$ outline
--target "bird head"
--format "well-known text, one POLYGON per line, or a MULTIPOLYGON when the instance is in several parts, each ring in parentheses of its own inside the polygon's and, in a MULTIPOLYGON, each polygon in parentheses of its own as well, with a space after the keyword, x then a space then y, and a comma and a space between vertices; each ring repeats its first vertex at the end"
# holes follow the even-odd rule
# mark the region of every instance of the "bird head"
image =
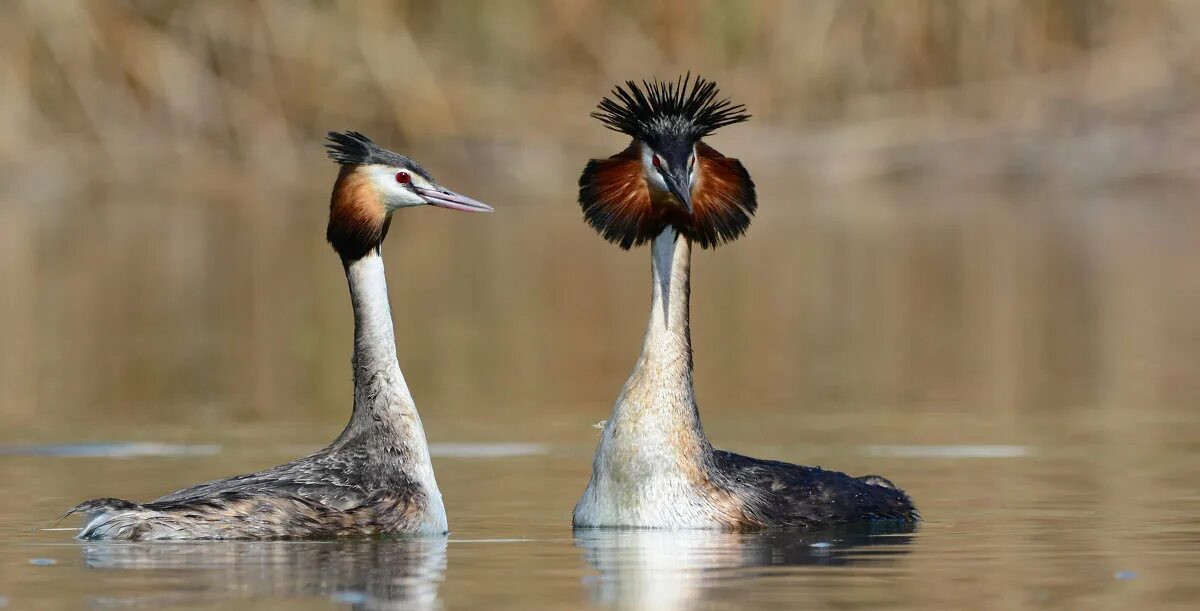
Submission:
POLYGON ((669 224, 703 247, 712 248, 738 237, 745 231, 757 206, 753 182, 740 161, 722 155, 702 140, 720 127, 748 120, 744 107, 719 98, 715 83, 688 75, 673 82, 644 81, 640 84, 630 81, 613 89, 611 97, 604 98, 593 115, 610 129, 629 135, 633 139, 625 150, 607 159, 591 159, 580 177, 579 201, 587 221, 605 238, 626 249, 650 240, 669 224))
POLYGON ((443 187, 417 162, 405 156, 381 148, 360 132, 329 132, 327 148, 329 156, 342 167, 332 193, 327 239, 344 258, 358 258, 379 247, 386 234, 392 212, 401 208, 427 205, 468 212, 489 212, 494 210, 488 205, 443 187))

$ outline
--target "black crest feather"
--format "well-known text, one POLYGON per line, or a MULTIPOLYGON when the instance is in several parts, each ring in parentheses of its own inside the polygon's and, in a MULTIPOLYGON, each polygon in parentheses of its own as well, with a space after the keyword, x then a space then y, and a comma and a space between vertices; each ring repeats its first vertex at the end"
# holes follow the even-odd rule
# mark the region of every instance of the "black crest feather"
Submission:
POLYGON ((406 169, 416 172, 432 182, 433 178, 423 167, 413 160, 407 157, 382 148, 360 132, 353 131, 328 132, 326 146, 329 157, 341 165, 362 165, 377 164, 406 169))
POLYGON ((750 118, 742 104, 735 105, 727 98, 718 99, 719 92, 715 83, 698 76, 693 82, 689 73, 673 82, 655 80, 642 82, 640 86, 632 80, 613 88, 611 97, 605 97, 591 115, 601 121, 607 128, 647 141, 667 132, 699 139, 722 127, 745 121, 750 118))
POLYGON ((356 131, 348 131, 344 132, 330 132, 326 135, 329 142, 326 146, 329 157, 338 163, 344 165, 361 165, 372 163, 371 159, 378 153, 382 151, 374 142, 364 135, 356 131))

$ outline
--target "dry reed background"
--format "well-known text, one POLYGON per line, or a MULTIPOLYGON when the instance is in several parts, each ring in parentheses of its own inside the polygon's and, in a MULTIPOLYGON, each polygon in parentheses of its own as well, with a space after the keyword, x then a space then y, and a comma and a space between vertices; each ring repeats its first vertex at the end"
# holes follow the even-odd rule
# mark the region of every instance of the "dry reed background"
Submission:
POLYGON ((341 422, 346 412, 349 315, 337 261, 322 242, 325 196, 333 171, 318 146, 325 130, 355 128, 420 159, 445 183, 497 205, 489 219, 428 211, 406 213, 387 250, 404 365, 431 420, 483 438, 506 413, 568 427, 602 416, 633 361, 645 307, 645 253, 621 256, 584 229, 573 203, 574 178, 586 157, 608 155, 624 144, 586 116, 600 95, 618 80, 693 70, 715 79, 756 115, 752 123, 723 131, 713 144, 745 161, 761 187, 762 214, 747 238, 697 262, 698 367, 706 412, 731 421, 748 405, 765 414, 878 409, 885 425, 923 408, 957 413, 952 423, 1057 409, 1135 419, 1143 408, 1178 418, 1200 397, 1200 278, 1194 272, 1200 215, 1194 200, 1200 138, 1200 4, 1189 2, 746 2, 8 2, 0 5, 0 426, 4 438, 60 437, 62 425, 304 418, 341 422))

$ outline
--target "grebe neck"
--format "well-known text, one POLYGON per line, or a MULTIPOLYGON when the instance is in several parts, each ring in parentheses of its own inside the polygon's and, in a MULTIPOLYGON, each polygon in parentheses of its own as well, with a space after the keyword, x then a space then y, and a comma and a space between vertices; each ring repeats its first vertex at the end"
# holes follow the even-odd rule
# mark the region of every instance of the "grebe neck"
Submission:
POLYGON ((652 241, 652 302, 642 352, 605 425, 593 463, 592 477, 574 512, 573 523, 577 526, 659 526, 706 527, 713 525, 723 510, 717 504, 721 496, 714 486, 711 472, 713 450, 702 428, 694 396, 689 319, 689 275, 691 243, 672 228, 666 228, 652 241))
POLYGON ((354 378, 354 405, 351 420, 333 447, 371 438, 370 447, 382 450, 382 456, 393 456, 404 463, 403 468, 420 479, 426 479, 436 490, 424 431, 412 397, 397 361, 395 340, 383 261, 379 250, 373 250, 365 256, 344 262, 353 309, 355 327, 352 365, 354 378))
POLYGON ((605 432, 606 441, 627 440, 645 446, 663 447, 666 443, 674 448, 673 456, 681 461, 701 460, 711 448, 702 428, 694 395, 692 350, 689 318, 691 242, 668 226, 652 242, 652 303, 641 355, 615 407, 605 432))

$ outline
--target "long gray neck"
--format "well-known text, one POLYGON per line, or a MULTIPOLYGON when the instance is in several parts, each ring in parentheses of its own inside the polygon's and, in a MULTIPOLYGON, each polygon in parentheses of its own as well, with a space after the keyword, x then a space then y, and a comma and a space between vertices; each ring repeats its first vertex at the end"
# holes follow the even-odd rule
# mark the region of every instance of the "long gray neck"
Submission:
POLYGON ((675 450, 669 453, 678 461, 700 460, 711 448, 702 428, 694 396, 689 311, 691 245, 689 240, 679 236, 674 228, 668 227, 652 241, 652 306, 640 358, 618 401, 605 431, 605 443, 631 443, 645 447, 670 446, 675 450))
POLYGON ((354 350, 352 363, 354 375, 354 405, 351 420, 335 445, 349 443, 367 434, 371 440, 370 446, 390 450, 384 454, 398 457, 408 470, 427 471, 429 483, 433 479, 426 439, 415 405, 397 361, 395 340, 382 257, 376 250, 358 259, 346 262, 346 272, 354 313, 355 329, 354 350))

